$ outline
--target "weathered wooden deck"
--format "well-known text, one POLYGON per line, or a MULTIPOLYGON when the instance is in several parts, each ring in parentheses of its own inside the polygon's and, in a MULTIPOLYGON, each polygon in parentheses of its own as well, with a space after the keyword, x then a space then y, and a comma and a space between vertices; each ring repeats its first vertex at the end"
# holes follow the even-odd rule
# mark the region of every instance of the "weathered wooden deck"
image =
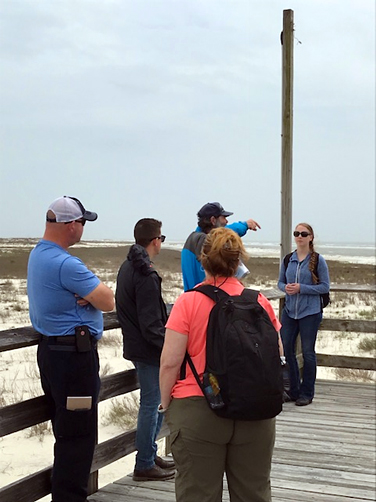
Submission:
MULTIPOLYGON (((366 384, 319 381, 317 385, 316 396, 312 404, 306 407, 298 407, 291 403, 285 403, 284 410, 277 418, 277 439, 274 453, 271 479, 272 483, 273 502, 364 502, 375 501, 375 449, 376 445, 375 429, 376 394, 374 385, 366 384)), ((164 482, 134 482, 130 475, 104 487, 87 499, 91 502, 144 502, 149 501, 166 502, 175 501, 173 480, 164 482)), ((222 499, 228 502, 229 496, 226 490, 222 499)))

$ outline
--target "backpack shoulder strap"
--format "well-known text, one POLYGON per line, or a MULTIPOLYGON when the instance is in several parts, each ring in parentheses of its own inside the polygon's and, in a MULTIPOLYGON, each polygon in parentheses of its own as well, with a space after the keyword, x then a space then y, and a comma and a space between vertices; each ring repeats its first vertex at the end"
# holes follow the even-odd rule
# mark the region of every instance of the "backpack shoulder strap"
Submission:
MULTIPOLYGON (((217 303, 221 300, 232 296, 227 293, 221 289, 212 285, 201 285, 189 291, 197 291, 207 296, 217 303)), ((259 291, 247 288, 244 288, 240 296, 252 302, 257 302, 259 291)))
POLYGON ((187 350, 182 364, 182 365, 180 373, 180 379, 186 379, 185 368, 186 362, 189 365, 197 383, 202 391, 204 395, 204 387, 202 382, 201 381, 197 371, 191 358, 188 352, 187 350))
POLYGON ((197 287, 190 291, 197 291, 207 296, 217 303, 217 302, 221 300, 221 299, 228 298, 230 295, 218 287, 211 285, 202 285, 197 287))
MULTIPOLYGON (((293 253, 289 253, 284 257, 283 261, 285 268, 285 274, 287 269, 289 261, 293 253)), ((317 256, 317 258, 314 271, 315 275, 318 277, 318 269, 319 253, 315 252, 315 253, 317 256)))
POLYGON ((292 252, 286 255, 285 256, 283 260, 283 261, 285 268, 285 272, 288 266, 289 261, 293 253, 292 252))
POLYGON ((290 259, 293 253, 292 251, 291 253, 290 253, 286 255, 285 256, 283 260, 284 265, 285 269, 285 281, 286 279, 286 272, 288 265, 290 259))
MULTIPOLYGON (((207 296, 212 299, 217 304, 221 299, 228 298, 230 295, 224 291, 217 287, 210 285, 201 285, 187 291, 185 293, 192 292, 198 292, 203 294, 207 296)), ((203 389, 203 385, 200 379, 188 352, 187 350, 180 370, 180 378, 181 380, 186 378, 186 374, 185 370, 186 368, 186 364, 188 363, 197 382, 202 391, 203 389)))
POLYGON ((258 299, 259 291, 247 288, 246 289, 245 287, 240 296, 244 299, 252 303, 258 303, 258 299))

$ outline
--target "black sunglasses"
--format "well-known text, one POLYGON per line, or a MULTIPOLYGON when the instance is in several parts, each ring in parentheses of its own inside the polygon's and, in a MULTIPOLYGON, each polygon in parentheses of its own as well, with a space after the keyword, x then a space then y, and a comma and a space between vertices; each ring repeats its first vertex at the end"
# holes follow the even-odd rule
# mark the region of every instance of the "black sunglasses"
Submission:
POLYGON ((160 239, 162 243, 165 241, 166 237, 165 235, 160 235, 162 236, 153 237, 155 238, 150 239, 150 242, 155 239, 160 239))
MULTIPOLYGON (((82 214, 85 214, 86 210, 81 202, 77 198, 69 196, 65 196, 63 197, 70 198, 72 200, 74 200, 77 204, 82 212, 82 214)), ((80 220, 76 220, 74 221, 78 221, 80 220)))
POLYGON ((305 238, 306 237, 307 237, 312 234, 308 233, 310 232, 304 231, 300 232, 298 231, 294 231, 293 234, 294 237, 299 237, 300 235, 305 238))
MULTIPOLYGON (((84 225, 85 227, 85 224, 87 220, 86 221, 83 217, 82 219, 74 220, 68 222, 64 222, 65 225, 69 224, 73 222, 81 223, 83 227, 84 225)), ((56 220, 52 221, 54 222, 56 222, 56 220)), ((49 220, 50 221, 51 223, 51 220, 49 220)))

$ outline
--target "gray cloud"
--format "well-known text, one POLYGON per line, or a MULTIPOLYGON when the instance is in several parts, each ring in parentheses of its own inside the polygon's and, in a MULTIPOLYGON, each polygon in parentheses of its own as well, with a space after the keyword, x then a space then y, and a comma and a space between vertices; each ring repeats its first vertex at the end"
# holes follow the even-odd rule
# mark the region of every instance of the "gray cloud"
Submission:
MULTIPOLYGON (((280 39, 284 3, 279 0, 162 1, 6 0, 0 5, 1 29, 0 57, 2 134, 0 193, 4 207, 18 207, 12 220, 6 212, 0 216, 1 236, 39 236, 43 231, 43 215, 50 201, 62 194, 76 195, 100 215, 97 223, 86 230, 86 238, 131 238, 134 222, 145 216, 156 216, 164 221, 164 230, 172 238, 183 239, 196 224, 196 211, 208 200, 219 200, 241 220, 252 216, 263 225, 257 239, 279 240, 280 214, 281 52, 280 39)), ((372 2, 349 0, 295 0, 289 3, 295 14, 294 147, 294 220, 310 220, 322 241, 374 241, 374 110, 375 8, 372 2)))

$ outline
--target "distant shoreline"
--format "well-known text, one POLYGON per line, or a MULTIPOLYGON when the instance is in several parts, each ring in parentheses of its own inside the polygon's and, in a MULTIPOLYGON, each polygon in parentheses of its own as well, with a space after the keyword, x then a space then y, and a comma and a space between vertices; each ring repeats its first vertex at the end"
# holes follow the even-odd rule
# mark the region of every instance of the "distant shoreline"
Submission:
MULTIPOLYGON (((105 281, 116 281, 117 272, 121 264, 126 259, 131 243, 119 242, 114 245, 97 246, 85 241, 82 245, 70 247, 70 252, 80 258, 105 281)), ((375 285, 375 268, 373 264, 351 263, 341 260, 334 259, 325 255, 329 268, 331 282, 337 284, 352 284, 375 285)), ((22 244, 18 241, 15 245, 8 241, 8 245, 2 247, 0 238, 0 278, 5 279, 9 278, 26 279, 27 271, 27 264, 29 253, 35 243, 28 240, 22 244)), ((279 256, 272 257, 268 256, 258 256, 252 252, 249 260, 246 264, 250 271, 245 281, 245 285, 256 284, 262 284, 268 287, 276 287, 279 273, 279 256)), ((161 249, 160 255, 155 258, 155 265, 164 280, 172 274, 181 274, 180 249, 166 247, 161 249)), ((180 277, 177 282, 182 282, 180 277)))
MULTIPOLYGON (((324 256, 326 260, 344 262, 344 263, 376 265, 376 248, 374 243, 329 243, 321 245, 316 244, 316 250, 324 256)), ((262 258, 274 258, 279 259, 280 255, 280 246, 278 243, 249 241, 247 238, 243 240, 246 249, 250 256, 262 258)), ((85 240, 70 248, 74 255, 74 249, 78 250, 88 248, 126 248, 134 243, 130 240, 85 240)), ((0 251, 6 251, 10 252, 22 249, 32 249, 40 238, 0 238, 0 251)), ((165 250, 174 250, 180 252, 184 244, 184 241, 171 241, 167 240, 162 249, 165 250)))

